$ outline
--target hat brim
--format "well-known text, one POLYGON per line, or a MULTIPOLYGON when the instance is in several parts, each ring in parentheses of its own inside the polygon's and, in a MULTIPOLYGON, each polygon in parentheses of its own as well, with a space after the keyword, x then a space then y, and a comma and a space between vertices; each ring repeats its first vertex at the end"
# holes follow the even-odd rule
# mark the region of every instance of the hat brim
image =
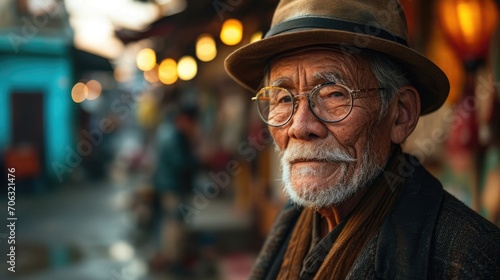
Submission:
POLYGON ((438 109, 447 99, 450 87, 448 79, 443 71, 431 61, 419 53, 408 47, 391 41, 367 35, 342 31, 318 29, 310 30, 301 31, 277 35, 249 44, 238 49, 229 55, 225 61, 225 69, 230 76, 241 85, 251 91, 256 91, 261 84, 264 75, 264 71, 271 58, 281 53, 300 48, 319 45, 337 45, 351 55, 354 51, 353 47, 377 51, 397 60, 405 66, 409 79, 419 92, 421 101, 421 116, 430 113, 438 109))

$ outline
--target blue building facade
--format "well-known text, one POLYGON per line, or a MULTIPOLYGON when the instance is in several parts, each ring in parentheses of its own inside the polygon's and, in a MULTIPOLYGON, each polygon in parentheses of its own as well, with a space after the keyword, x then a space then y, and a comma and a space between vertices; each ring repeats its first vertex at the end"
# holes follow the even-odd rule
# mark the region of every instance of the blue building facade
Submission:
POLYGON ((62 3, 56 1, 57 5, 35 14, 22 7, 15 1, 10 1, 0 12, 0 41, 0 147, 5 165, 10 163, 6 156, 14 154, 14 158, 22 157, 22 151, 29 151, 28 161, 18 161, 20 172, 34 167, 40 176, 50 179, 54 177, 51 165, 56 162, 65 162, 66 147, 74 146, 74 139, 72 131, 74 104, 71 98, 71 88, 74 80, 71 54, 72 42, 72 33, 67 20, 62 3))

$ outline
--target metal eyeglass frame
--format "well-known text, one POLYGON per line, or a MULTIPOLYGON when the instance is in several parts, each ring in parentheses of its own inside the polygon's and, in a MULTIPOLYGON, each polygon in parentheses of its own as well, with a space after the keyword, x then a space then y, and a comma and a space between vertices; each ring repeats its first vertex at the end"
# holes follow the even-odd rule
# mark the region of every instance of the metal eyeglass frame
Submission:
POLYGON ((367 93, 374 90, 385 90, 385 88, 379 88, 357 89, 352 89, 347 86, 333 82, 327 82, 315 86, 309 93, 306 93, 294 95, 287 89, 282 87, 276 86, 267 86, 260 89, 255 96, 250 99, 253 101, 257 101, 257 95, 261 92, 273 88, 282 90, 288 93, 292 98, 292 102, 294 102, 294 106, 292 107, 292 111, 288 119, 281 124, 272 124, 268 123, 262 115, 258 105, 257 108, 260 118, 268 125, 274 127, 280 127, 286 125, 292 118, 295 113, 296 109, 298 105, 298 97, 302 96, 306 96, 308 101, 309 108, 314 115, 320 120, 324 122, 331 123, 336 123, 341 121, 347 118, 350 114, 353 108, 353 104, 357 93, 367 93), (350 108, 347 114, 341 119, 332 121, 326 120, 320 117, 315 113, 313 109, 312 96, 321 88, 330 85, 336 85, 344 88, 349 92, 351 101, 350 108))

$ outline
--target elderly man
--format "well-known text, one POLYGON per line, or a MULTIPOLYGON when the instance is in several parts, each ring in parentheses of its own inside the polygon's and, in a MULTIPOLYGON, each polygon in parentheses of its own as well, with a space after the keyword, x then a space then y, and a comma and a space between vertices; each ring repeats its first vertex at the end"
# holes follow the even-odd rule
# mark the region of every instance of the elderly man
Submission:
POLYGON ((414 129, 420 116, 434 111, 442 105, 448 95, 449 83, 444 73, 428 59, 408 47, 406 21, 398 1, 338 0, 332 1, 310 0, 282 0, 277 6, 271 27, 264 39, 240 48, 228 56, 225 66, 229 75, 242 85, 257 93, 253 99, 260 115, 269 128, 281 157, 283 184, 291 202, 282 210, 259 256, 252 273, 252 279, 455 279, 500 279, 500 230, 443 190, 442 185, 420 165, 416 159, 401 152, 401 146, 414 129))

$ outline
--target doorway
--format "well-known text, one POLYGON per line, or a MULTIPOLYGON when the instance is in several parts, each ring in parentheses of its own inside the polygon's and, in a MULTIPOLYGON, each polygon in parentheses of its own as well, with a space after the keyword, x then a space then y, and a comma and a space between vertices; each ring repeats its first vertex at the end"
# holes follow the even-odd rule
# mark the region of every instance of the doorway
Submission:
POLYGON ((8 153, 10 158, 11 164, 17 166, 16 173, 18 177, 37 177, 44 170, 45 154, 45 133, 44 110, 44 96, 43 92, 26 92, 16 91, 11 93, 11 148, 8 153))

